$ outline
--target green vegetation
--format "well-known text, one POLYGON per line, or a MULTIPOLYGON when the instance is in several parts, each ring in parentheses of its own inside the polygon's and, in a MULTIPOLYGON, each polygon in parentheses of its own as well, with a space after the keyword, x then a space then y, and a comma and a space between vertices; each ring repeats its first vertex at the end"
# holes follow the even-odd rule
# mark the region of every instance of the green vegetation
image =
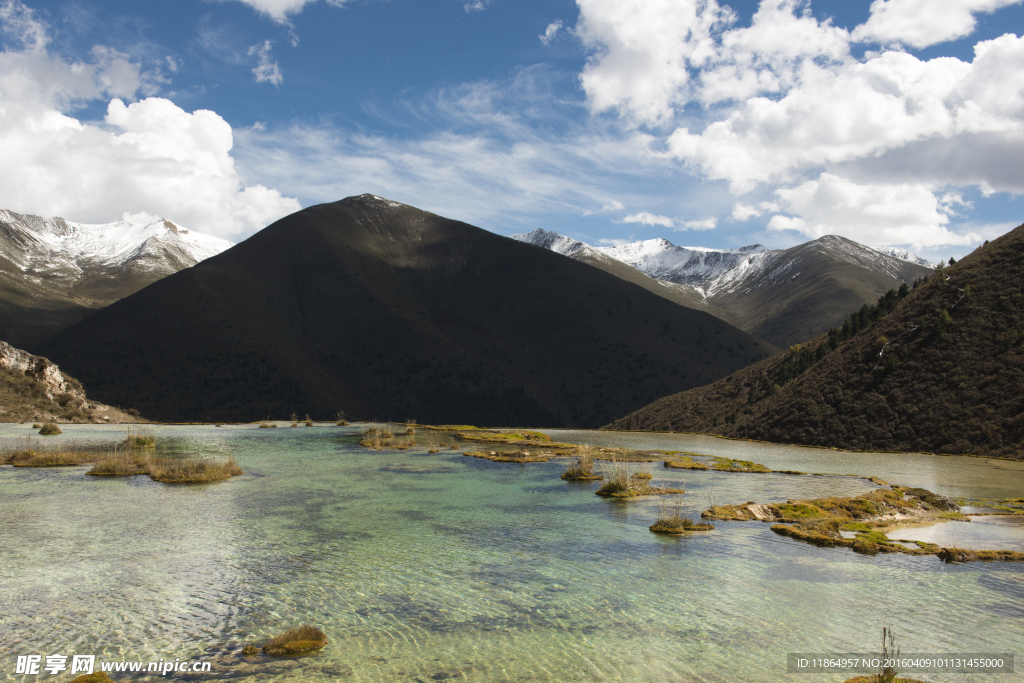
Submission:
POLYGON ((609 428, 713 433, 736 438, 852 449, 1024 458, 1024 350, 1018 341, 1024 326, 1024 229, 1022 225, 945 269, 944 275, 884 296, 875 307, 864 308, 841 328, 705 387, 666 397, 611 424, 609 428), (880 358, 877 343, 882 336, 888 341, 880 358))
POLYGON ((133 450, 118 449, 103 455, 94 461, 95 465, 87 474, 95 476, 130 476, 146 474, 153 480, 168 483, 198 483, 222 480, 243 474, 236 460, 232 456, 220 461, 191 454, 183 458, 159 457, 133 450))
POLYGON ((51 422, 44 422, 39 430, 39 434, 45 436, 62 434, 62 430, 55 423, 51 422))
POLYGON ((574 459, 561 476, 562 479, 570 481, 580 481, 599 480, 603 477, 594 473, 594 448, 587 444, 583 444, 576 450, 574 459))
POLYGON ((327 643, 326 635, 319 628, 309 625, 305 625, 289 630, 269 640, 262 647, 263 654, 279 656, 299 654, 316 650, 324 647, 327 643))
POLYGON ((682 489, 677 489, 651 486, 648 482, 650 478, 649 464, 637 466, 613 460, 603 466, 603 475, 606 483, 596 490, 595 494, 603 497, 628 498, 651 495, 680 494, 686 492, 682 489))
POLYGON ((655 523, 648 528, 653 532, 667 534, 680 534, 688 532, 705 531, 714 530, 714 524, 695 521, 685 514, 683 505, 681 501, 665 502, 659 504, 659 513, 655 523))

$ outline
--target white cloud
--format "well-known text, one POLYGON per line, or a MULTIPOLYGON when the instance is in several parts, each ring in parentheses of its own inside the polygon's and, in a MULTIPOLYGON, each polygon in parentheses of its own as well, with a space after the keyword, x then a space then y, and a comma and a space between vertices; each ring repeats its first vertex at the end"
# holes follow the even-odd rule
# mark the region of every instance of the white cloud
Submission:
POLYGON ((463 8, 466 13, 482 11, 490 4, 491 0, 468 0, 464 3, 463 8))
MULTIPOLYGON (((646 189, 652 173, 671 171, 671 163, 649 152, 650 136, 613 134, 598 126, 554 134, 536 125, 537 118, 548 120, 556 114, 544 109, 559 106, 555 98, 537 84, 523 84, 510 82, 464 86, 407 106, 415 118, 434 122, 438 132, 401 138, 372 134, 359 134, 324 123, 314 126, 297 124, 239 131, 235 153, 242 169, 253 169, 269 184, 306 201, 334 201, 347 196, 369 192, 492 229, 523 232, 538 215, 581 215, 600 206, 602 211, 622 211, 624 202, 608 198, 617 195, 635 201, 625 187, 634 182, 646 189)), ((392 111, 372 113, 396 122, 405 121, 392 111)))
POLYGON ((898 43, 917 48, 923 48, 935 44, 965 37, 973 33, 976 25, 974 14, 981 12, 991 12, 1008 5, 1019 4, 1022 0, 873 0, 868 21, 854 30, 852 34, 853 39, 861 42, 898 43))
MULTIPOLYGON (((225 237, 251 232, 301 207, 296 200, 260 185, 246 186, 235 168, 231 153, 233 137, 230 125, 214 112, 201 110, 189 114, 168 100, 154 97, 128 104, 137 94, 157 87, 144 70, 127 56, 100 45, 91 50, 89 62, 68 61, 46 51, 45 27, 37 21, 43 38, 22 49, 0 51, 0 145, 5 160, 0 166, 0 194, 5 209, 87 222, 111 222, 127 214, 163 215, 197 230, 225 237), (76 108, 94 101, 110 102, 103 122, 82 121, 73 115, 76 108)), ((25 20, 36 21, 31 13, 16 3, 7 3, 2 10, 9 12, 13 4, 25 20)))
POLYGON ((605 246, 618 247, 632 244, 635 240, 635 236, 631 235, 627 239, 605 238, 599 238, 598 243, 605 246))
POLYGON ((641 212, 629 215, 624 218, 622 222, 631 223, 639 223, 644 225, 655 226, 655 225, 672 228, 676 226, 676 221, 672 218, 647 212, 641 212))
POLYGON ((976 232, 956 233, 948 229, 954 204, 963 204, 963 200, 955 192, 939 199, 930 187, 919 184, 858 184, 824 172, 819 178, 792 188, 784 188, 776 191, 783 212, 794 215, 774 215, 768 226, 770 230, 793 230, 808 238, 814 239, 827 234, 838 234, 862 243, 882 246, 909 245, 924 247, 939 245, 969 245, 982 239, 976 232))
POLYGON ((712 30, 734 21, 734 15, 728 7, 720 7, 715 0, 577 0, 581 14, 575 30, 576 34, 593 53, 580 77, 594 113, 616 108, 622 116, 641 122, 656 123, 668 121, 676 108, 691 99, 689 67, 707 62, 717 53, 712 30))
MULTIPOLYGON (((259 13, 267 16, 276 22, 282 24, 289 24, 291 15, 300 13, 308 5, 317 0, 235 0, 251 7, 259 13)), ((338 7, 343 6, 347 0, 327 0, 327 4, 338 7)), ((231 0, 219 0, 223 2, 233 1, 231 0)))
POLYGON ((258 63, 256 67, 252 69, 256 82, 268 82, 278 87, 283 81, 283 76, 277 62, 271 60, 272 41, 266 39, 264 43, 251 46, 248 51, 249 56, 258 55, 258 63))
POLYGON ((548 45, 556 36, 563 26, 562 21, 558 20, 550 23, 546 28, 545 32, 538 37, 544 45, 548 45))
POLYGON ((756 207, 740 203, 736 203, 733 208, 732 215, 733 220, 742 222, 761 215, 762 212, 756 207))
MULTIPOLYGON (((581 14, 575 31, 592 54, 580 77, 593 112, 614 111, 634 125, 651 125, 664 132, 665 154, 706 179, 725 182, 734 194, 818 187, 818 196, 839 181, 862 188, 878 201, 850 201, 851 210, 879 211, 888 206, 923 244, 963 244, 973 238, 962 228, 953 229, 945 222, 954 207, 941 199, 945 193, 972 185, 986 192, 1024 193, 1024 58, 1024 39, 1011 33, 976 44, 972 62, 945 56, 924 60, 895 48, 854 56, 850 46, 855 41, 901 42, 919 47, 972 32, 977 14, 1015 3, 1007 0, 875 0, 869 20, 852 33, 815 18, 804 0, 762 0, 748 27, 737 27, 729 10, 715 1, 577 0, 581 14), (914 201, 898 202, 896 193, 910 190, 914 201)), ((845 225, 835 216, 822 216, 819 205, 791 194, 787 215, 773 218, 773 227, 788 226, 810 235, 818 225, 845 225)), ((747 201, 734 204, 732 218, 740 222, 773 211, 747 201)))
POLYGON ((714 229, 717 225, 717 218, 713 217, 707 217, 709 218, 696 219, 677 222, 677 226, 673 229, 677 231, 684 231, 691 230, 704 231, 714 229))

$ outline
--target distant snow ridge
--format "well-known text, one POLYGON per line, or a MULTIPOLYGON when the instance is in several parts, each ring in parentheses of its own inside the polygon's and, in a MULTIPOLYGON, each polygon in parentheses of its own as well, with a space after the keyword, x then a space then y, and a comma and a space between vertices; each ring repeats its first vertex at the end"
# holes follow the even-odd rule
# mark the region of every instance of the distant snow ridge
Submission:
POLYGON ((25 274, 40 277, 74 278, 87 272, 121 270, 167 274, 186 268, 235 246, 227 240, 184 229, 165 219, 144 223, 121 222, 105 224, 86 224, 71 222, 59 217, 47 218, 0 210, 0 244, 4 247, 3 256, 25 274))
POLYGON ((759 244, 732 249, 719 249, 677 246, 662 237, 613 247, 596 248, 601 252, 636 268, 654 278, 695 287, 707 296, 729 289, 737 282, 762 266, 771 252, 759 244))
POLYGON ((538 229, 528 234, 512 235, 512 238, 546 248, 576 259, 588 249, 590 255, 614 259, 633 267, 647 275, 658 280, 692 287, 706 299, 717 295, 738 294, 793 279, 800 275, 807 260, 822 256, 839 260, 902 280, 903 262, 932 266, 929 262, 901 249, 876 250, 840 236, 829 235, 786 250, 770 250, 759 244, 730 249, 678 246, 662 238, 640 241, 612 247, 593 247, 559 234, 538 229))
POLYGON ((537 229, 529 233, 510 235, 512 239, 531 244, 547 249, 566 256, 572 256, 585 249, 595 249, 586 244, 563 235, 541 229, 537 229))
POLYGON ((896 247, 872 247, 881 253, 909 262, 929 268, 936 268, 936 264, 916 255, 905 249, 896 247))

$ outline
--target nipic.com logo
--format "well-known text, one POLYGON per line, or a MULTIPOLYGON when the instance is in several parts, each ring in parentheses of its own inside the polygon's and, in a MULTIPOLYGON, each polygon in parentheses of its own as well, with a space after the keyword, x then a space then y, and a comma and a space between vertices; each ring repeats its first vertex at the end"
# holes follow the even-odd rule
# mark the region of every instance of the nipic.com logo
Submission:
POLYGON ((162 660, 145 662, 141 661, 102 661, 97 664, 97 655, 57 654, 45 655, 18 655, 16 662, 15 673, 25 675, 56 675, 64 673, 92 675, 97 670, 108 673, 113 672, 138 672, 157 673, 164 675, 175 673, 203 673, 211 671, 211 663, 198 661, 162 660))

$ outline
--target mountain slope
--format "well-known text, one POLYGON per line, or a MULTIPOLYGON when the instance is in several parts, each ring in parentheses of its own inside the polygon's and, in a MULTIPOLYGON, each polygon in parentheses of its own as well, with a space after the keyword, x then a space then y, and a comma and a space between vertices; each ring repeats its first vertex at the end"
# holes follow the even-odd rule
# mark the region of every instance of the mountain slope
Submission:
POLYGON ((19 345, 36 345, 95 309, 128 295, 165 276, 191 266, 232 246, 228 241, 182 229, 165 219, 145 224, 121 223, 89 225, 70 222, 60 218, 45 218, 0 210, 0 337, 19 345))
MULTIPOLYGON (((612 264, 623 263, 655 280, 643 286, 681 304, 707 311, 752 334, 782 347, 802 342, 840 323, 849 313, 874 300, 889 289, 928 275, 931 270, 913 262, 875 250, 839 236, 828 236, 784 250, 767 250, 761 244, 727 250, 696 247, 679 247, 661 238, 612 247, 592 247, 555 233, 539 230, 511 237, 544 247, 623 277, 622 268, 612 264)), ((635 274, 624 276, 635 280, 635 274)))
MULTIPOLYGON (((723 435, 780 442, 862 449, 963 453, 1024 458, 1024 255, 1023 225, 984 246, 916 288, 895 305, 894 311, 874 322, 819 359, 798 348, 752 366, 711 385, 664 398, 609 425, 613 428, 717 432, 723 435), (810 367, 800 373, 793 370, 809 363, 810 367)), ((825 337, 808 346, 815 349, 825 337)))
POLYGON ((596 426, 665 394, 713 381, 775 351, 771 346, 704 313, 685 309, 599 270, 474 227, 368 194, 306 209, 281 220, 228 251, 164 279, 112 305, 63 333, 46 353, 81 379, 98 399, 133 407, 155 420, 252 419, 296 413, 325 417, 342 408, 350 417, 505 425, 553 425, 596 426))

